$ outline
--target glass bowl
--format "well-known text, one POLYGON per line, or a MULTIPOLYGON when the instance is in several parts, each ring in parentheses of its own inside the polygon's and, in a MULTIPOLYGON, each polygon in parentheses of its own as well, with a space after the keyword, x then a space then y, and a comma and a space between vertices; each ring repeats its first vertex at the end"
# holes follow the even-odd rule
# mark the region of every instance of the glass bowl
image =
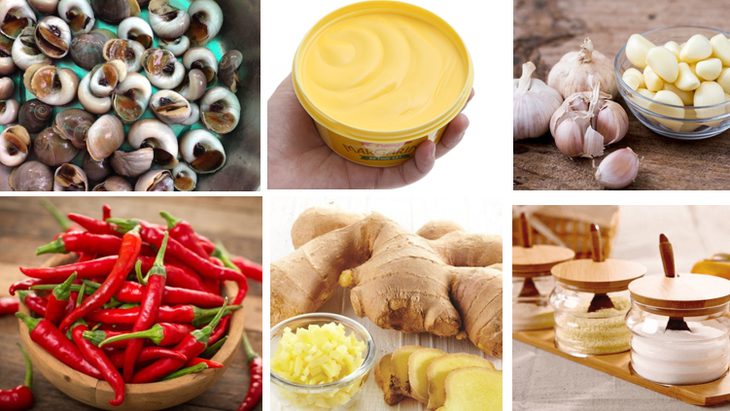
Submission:
POLYGON ((271 355, 275 352, 278 344, 285 329, 289 328, 293 331, 313 325, 322 325, 332 322, 343 325, 349 334, 353 334, 361 341, 366 343, 366 351, 363 362, 355 371, 341 379, 330 383, 316 385, 298 384, 285 379, 270 371, 271 380, 277 391, 279 399, 288 403, 288 407, 295 409, 312 410, 332 409, 337 410, 351 408, 359 397, 359 393, 375 363, 376 349, 374 341, 368 330, 355 320, 341 315, 329 313, 311 313, 293 317, 279 323, 271 329, 270 345, 271 355))
MULTIPOLYGON (((624 99, 629 109, 640 122, 654 132, 667 137, 684 140, 699 140, 715 136, 730 129, 730 101, 710 106, 676 106, 655 101, 631 88, 623 81, 622 76, 625 70, 634 66, 626 58, 625 44, 614 58, 614 71, 616 78, 619 92, 624 99)), ((640 34, 658 46, 662 45, 669 41, 675 41, 681 45, 694 34, 702 34, 709 38, 719 33, 727 35, 728 33, 720 29, 701 26, 672 26, 674 27, 658 28, 640 34)))

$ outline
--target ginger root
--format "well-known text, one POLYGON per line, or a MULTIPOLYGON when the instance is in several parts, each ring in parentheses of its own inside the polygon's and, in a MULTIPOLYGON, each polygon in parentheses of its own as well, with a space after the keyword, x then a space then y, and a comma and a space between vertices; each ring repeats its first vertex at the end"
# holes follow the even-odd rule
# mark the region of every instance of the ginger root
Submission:
POLYGON ((450 371, 446 378, 444 386, 446 402, 436 411, 497 411, 502 410, 502 372, 480 367, 467 367, 450 371))
POLYGON ((443 405, 446 397, 445 386, 445 381, 450 372, 461 368, 470 367, 482 367, 490 370, 494 370, 492 363, 481 357, 474 355, 463 353, 447 355, 434 359, 427 368, 428 390, 428 400, 427 407, 430 409, 435 409, 443 405))
POLYGON ((501 325, 502 310, 501 299, 502 288, 501 271, 487 266, 502 262, 502 246, 500 237, 465 233, 452 224, 439 223, 426 226, 429 239, 405 231, 394 222, 377 213, 363 217, 329 208, 314 208, 303 212, 292 227, 292 239, 297 249, 286 257, 271 264, 271 320, 274 324, 295 315, 315 311, 331 297, 339 286, 351 288, 350 298, 355 314, 368 318, 380 327, 415 333, 427 332, 440 336, 456 336, 465 333, 474 344, 490 356, 501 357, 502 346, 501 325))

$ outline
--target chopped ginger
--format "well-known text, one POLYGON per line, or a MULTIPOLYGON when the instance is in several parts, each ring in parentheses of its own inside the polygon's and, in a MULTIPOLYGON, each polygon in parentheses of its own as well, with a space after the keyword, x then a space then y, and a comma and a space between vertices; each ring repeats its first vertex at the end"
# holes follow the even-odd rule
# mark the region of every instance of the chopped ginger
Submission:
POLYGON ((294 383, 310 385, 318 385, 338 381, 355 371, 363 362, 367 345, 353 334, 347 335, 343 325, 332 322, 322 325, 310 325, 306 328, 301 328, 293 332, 290 328, 285 329, 272 360, 271 369, 279 376, 294 383))

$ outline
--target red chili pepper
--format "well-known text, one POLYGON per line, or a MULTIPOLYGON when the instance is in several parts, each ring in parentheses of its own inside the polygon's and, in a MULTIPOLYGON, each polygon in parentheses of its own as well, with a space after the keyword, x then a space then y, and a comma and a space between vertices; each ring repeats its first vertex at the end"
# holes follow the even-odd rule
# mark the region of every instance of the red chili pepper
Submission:
POLYGON ((48 301, 46 305, 46 313, 45 318, 55 325, 58 325, 66 314, 66 310, 69 303, 71 291, 71 287, 76 278, 76 273, 73 273, 62 283, 56 286, 48 296, 48 301))
POLYGON ((11 389, 0 389, 0 409, 7 411, 23 411, 29 409, 33 406, 32 380, 32 365, 29 357, 19 344, 18 346, 23 356, 25 365, 25 376, 24 383, 11 389))
POLYGON ((72 328, 72 337, 74 342, 84 356, 95 366, 101 371, 104 380, 107 381, 115 392, 115 398, 108 402, 113 406, 119 406, 124 402, 125 392, 125 384, 122 377, 114 365, 104 351, 92 344, 83 337, 83 333, 89 329, 82 320, 76 323, 72 328))
MULTIPOLYGON (((196 254, 174 239, 170 239, 168 245, 168 254, 173 258, 180 261, 193 269, 202 276, 223 280, 238 281, 245 277, 239 272, 226 267, 217 266, 207 259, 196 254)), ((131 229, 136 226, 141 226, 140 234, 145 241, 158 248, 161 244, 164 236, 163 231, 153 227, 141 221, 113 218, 108 221, 114 224, 120 229, 124 231, 131 229)))
POLYGON ((19 303, 18 299, 11 297, 0 297, 0 315, 13 314, 18 311, 19 307, 19 303))
POLYGON ((185 355, 187 360, 183 361, 172 359, 163 359, 156 361, 142 369, 133 377, 132 383, 146 383, 156 381, 181 368, 188 360, 196 357, 204 351, 206 347, 211 333, 218 323, 226 310, 225 303, 210 323, 204 327, 189 334, 173 349, 185 355))
POLYGON ((212 334, 210 339, 209 344, 214 344, 227 334, 228 327, 230 320, 230 315, 225 315, 212 334))
MULTIPOLYGON (((168 262, 165 266, 167 273, 167 282, 172 286, 207 292, 199 276, 192 272, 186 269, 168 262)), ((153 258, 144 256, 139 258, 142 263, 142 269, 146 271, 150 269, 153 263, 153 258)))
POLYGON ((231 260, 228 251, 224 248, 222 244, 218 244, 212 255, 211 260, 214 260, 213 256, 218 259, 218 265, 222 265, 237 273, 238 277, 233 280, 237 283, 239 290, 236 297, 233 302, 235 304, 240 304, 244 299, 248 289, 248 283, 245 276, 241 271, 231 260))
POLYGON ((175 217, 165 211, 159 213, 166 220, 170 237, 176 240, 196 254, 204 258, 207 258, 209 254, 207 254, 200 244, 196 233, 190 223, 175 217))
MULTIPOLYGON (((168 233, 165 234, 152 268, 148 272, 145 281, 147 285, 140 306, 140 314, 137 318, 132 330, 134 332, 146 330, 155 324, 157 318, 157 314, 162 301, 166 280, 166 271, 164 265, 164 257, 169 237, 168 233)), ((142 339, 134 339, 128 343, 125 353, 125 358, 123 370, 123 376, 127 381, 132 378, 136 361, 144 342, 142 339)))
POLYGON ((149 339, 154 345, 168 346, 177 344, 187 335, 195 329, 192 325, 165 322, 161 322, 154 325, 150 328, 146 330, 131 332, 105 331, 98 330, 85 333, 85 337, 100 347, 108 346, 117 347, 123 347, 127 346, 128 340, 134 338, 142 339, 143 338, 149 339))
POLYGON ((51 253, 89 252, 101 255, 113 255, 119 253, 122 240, 119 237, 111 235, 94 234, 87 232, 75 232, 71 233, 63 233, 55 240, 36 249, 36 255, 51 253))
POLYGON ((60 361, 72 368, 98 379, 102 379, 101 373, 93 366, 85 360, 75 345, 57 328, 50 322, 44 319, 33 318, 23 313, 19 312, 14 314, 25 323, 29 330, 31 339, 60 361))
POLYGON ((77 320, 84 317, 91 311, 100 307, 110 300, 122 286, 128 274, 132 269, 139 255, 141 248, 141 239, 137 230, 131 230, 125 234, 121 240, 121 246, 119 250, 119 258, 110 273, 97 291, 84 301, 82 305, 73 310, 68 316, 64 318, 59 329, 65 330, 77 320))
POLYGON ((242 337, 242 343, 247 356, 247 360, 249 365, 250 382, 247 394, 237 411, 250 411, 261 401, 263 385, 263 365, 261 357, 254 351, 249 342, 245 330, 244 331, 242 337))
POLYGON ((186 363, 186 367, 190 367, 194 366, 198 364, 204 363, 208 366, 206 367, 213 369, 218 368, 222 368, 225 366, 221 363, 216 361, 214 361, 207 359, 196 357, 197 358, 193 358, 186 363))
POLYGON ((45 284, 46 281, 39 279, 26 279, 12 283, 9 289, 9 293, 14 296, 16 291, 21 290, 28 290, 32 287, 38 285, 45 284))
POLYGON ((18 291, 19 301, 25 305, 29 310, 36 314, 40 316, 45 317, 46 313, 46 308, 47 300, 34 294, 32 294, 27 291, 18 291))
MULTIPOLYGON (((162 303, 170 305, 185 304, 189 304, 205 308, 218 307, 222 305, 223 301, 223 297, 219 295, 207 292, 185 288, 166 286, 164 289, 164 294, 162 298, 162 303)), ((126 282, 115 297, 119 301, 126 303, 133 303, 142 301, 143 287, 135 282, 126 282)))
POLYGON ((254 280, 258 282, 262 282, 262 266, 247 259, 243 257, 237 256, 231 258, 232 261, 246 277, 254 280))
POLYGON ((79 262, 53 267, 43 267, 39 268, 25 267, 20 267, 20 271, 27 276, 52 282, 58 282, 62 281, 76 271, 79 279, 92 279, 108 275, 114 267, 118 259, 117 255, 111 255, 84 262, 79 262))
MULTIPOLYGON (((176 359, 184 361, 185 357, 184 355, 171 349, 154 346, 149 346, 142 349, 137 359, 137 364, 142 364, 163 358, 167 358, 176 359)), ((116 368, 122 368, 124 363, 125 351, 117 351, 110 355, 110 359, 116 368)))
POLYGON ((95 234, 111 235, 112 236, 119 237, 119 233, 105 220, 100 220, 84 215, 73 213, 66 214, 70 220, 76 223, 90 233, 95 234))
MULTIPOLYGON (((157 321, 166 322, 185 323, 200 326, 212 318, 218 310, 218 308, 204 309, 191 305, 179 305, 175 306, 160 306, 157 321)), ((120 308, 100 310, 93 311, 84 317, 88 320, 87 321, 107 324, 124 325, 133 325, 140 314, 139 306, 132 308, 120 308)), ((241 308, 241 305, 235 306, 227 306, 224 315, 241 308)))
POLYGON ((206 253, 208 255, 212 254, 212 253, 215 249, 215 244, 211 242, 211 241, 207 239, 203 240, 201 236, 198 236, 199 242, 199 243, 203 249, 206 253))
POLYGON ((103 204, 102 207, 102 220, 105 221, 110 218, 112 217, 111 212, 111 206, 107 204, 103 204))

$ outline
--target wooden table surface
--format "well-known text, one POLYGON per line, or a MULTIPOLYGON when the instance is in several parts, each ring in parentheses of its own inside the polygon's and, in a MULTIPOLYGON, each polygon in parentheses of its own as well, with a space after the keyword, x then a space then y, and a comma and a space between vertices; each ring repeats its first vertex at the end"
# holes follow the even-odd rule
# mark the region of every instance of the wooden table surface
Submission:
MULTIPOLYGON (((300 213, 310 207, 331 204, 352 212, 368 213, 374 211, 381 213, 397 222, 406 229, 415 231, 428 221, 439 219, 452 219, 468 231, 493 234, 501 232, 501 209, 477 198, 472 198, 455 201, 451 198, 430 200, 429 207, 423 207, 421 202, 379 198, 327 199, 318 196, 310 198, 298 198, 287 201, 278 201, 271 206, 271 215, 277 217, 272 219, 271 230, 271 256, 272 262, 292 252, 293 248, 290 237, 291 226, 300 213)), ((467 340, 458 341, 454 338, 438 337, 426 333, 416 334, 408 334, 393 330, 381 329, 366 318, 358 318, 355 314, 350 302, 349 290, 340 289, 318 311, 337 313, 356 319, 360 323, 371 333, 377 349, 376 360, 404 345, 412 344, 437 348, 451 353, 464 352, 483 356, 494 363, 501 370, 501 360, 486 356, 467 340)), ((384 402, 382 392, 371 373, 351 409, 361 411, 395 410, 400 411, 425 411, 426 407, 414 400, 408 398, 395 406, 389 407, 384 402)), ((293 409, 280 401, 272 384, 271 411, 287 411, 293 409)))
MULTIPOLYGON (((650 1, 621 0, 607 1, 554 0, 516 0, 514 12, 514 49, 513 66, 515 79, 521 74, 521 65, 530 59, 538 68, 537 76, 545 80, 550 69, 564 53, 578 49, 584 37, 589 35, 596 49, 612 59, 631 35, 655 28, 676 25, 698 25, 730 29, 727 18, 727 2, 722 0, 708 0, 701 2, 664 0, 650 1)), ((630 122, 627 136, 619 143, 609 147, 607 152, 627 146, 631 147, 642 159, 639 176, 628 189, 730 189, 730 131, 706 140, 689 142, 670 139, 653 133, 629 113, 630 122)), ((549 134, 540 138, 514 143, 514 176, 513 184, 515 189, 600 189, 594 178, 595 171, 589 158, 572 160, 558 151, 549 134)))
MULTIPOLYGON (((621 411, 625 410, 640 411, 660 410, 667 411, 708 409, 693 406, 520 342, 513 340, 513 410, 572 411, 621 411)), ((612 258, 624 259, 641 263, 647 267, 647 275, 664 275, 658 248, 659 233, 665 233, 673 245, 676 270, 680 273, 688 273, 695 262, 717 253, 730 251, 730 221, 726 217, 730 211, 730 206, 621 206, 618 230, 613 243, 612 258)), ((728 410, 730 403, 716 408, 728 410)))
MULTIPOLYGON (((100 217, 102 203, 111 204, 114 217, 136 217, 164 223, 157 213, 163 209, 192 223, 197 230, 215 241, 220 240, 232 253, 244 256, 259 263, 262 257, 261 244, 261 198, 225 198, 221 197, 171 198, 131 198, 68 197, 51 199, 64 212, 76 212, 100 217)), ((24 277, 17 270, 18 265, 40 265, 46 258, 34 256, 34 250, 38 245, 48 242, 58 230, 56 223, 41 205, 41 198, 6 198, 0 200, 0 295, 7 295, 8 284, 24 277)), ((235 410, 244 397, 249 382, 248 370, 243 351, 239 350, 223 377, 205 393, 189 402, 171 409, 178 410, 235 410)), ((18 323, 14 316, 2 316, 0 320, 0 387, 7 388, 16 386, 22 382, 24 373, 22 358, 15 344, 18 340, 18 323)), ((35 367, 33 386, 35 405, 34 410, 88 410, 93 409, 66 396, 50 384, 35 367)), ((252 281, 244 305, 247 334, 255 349, 260 353, 262 348, 261 285, 252 281)))

